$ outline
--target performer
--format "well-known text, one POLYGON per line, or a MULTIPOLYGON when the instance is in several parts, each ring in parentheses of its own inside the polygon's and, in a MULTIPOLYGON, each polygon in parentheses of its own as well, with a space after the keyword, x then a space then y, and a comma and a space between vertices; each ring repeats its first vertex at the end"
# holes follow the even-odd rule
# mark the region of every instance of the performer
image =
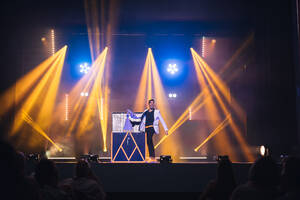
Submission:
POLYGON ((133 126, 138 125, 139 125, 139 129, 141 132, 145 132, 147 137, 147 144, 149 152, 150 162, 155 162, 155 154, 153 142, 153 135, 155 134, 159 134, 159 121, 161 122, 164 128, 166 135, 168 135, 168 129, 158 109, 155 109, 155 100, 151 98, 148 102, 149 109, 145 110, 140 118, 136 117, 130 110, 127 111, 131 114, 130 115, 129 119, 133 126))

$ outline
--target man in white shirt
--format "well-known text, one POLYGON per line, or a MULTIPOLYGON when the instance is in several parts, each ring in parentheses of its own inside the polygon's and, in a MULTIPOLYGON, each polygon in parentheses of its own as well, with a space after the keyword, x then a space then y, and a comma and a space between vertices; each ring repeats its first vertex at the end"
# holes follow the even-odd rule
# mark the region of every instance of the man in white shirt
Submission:
POLYGON ((156 161, 155 160, 155 154, 153 142, 153 135, 155 134, 159 134, 159 121, 161 122, 164 128, 166 135, 168 135, 168 129, 158 109, 155 109, 155 100, 151 98, 148 102, 149 109, 145 110, 140 118, 136 118, 136 115, 133 119, 133 114, 131 111, 131 117, 129 117, 130 121, 134 127, 134 125, 139 125, 139 129, 141 132, 145 132, 147 137, 147 144, 149 152, 150 162, 156 161))

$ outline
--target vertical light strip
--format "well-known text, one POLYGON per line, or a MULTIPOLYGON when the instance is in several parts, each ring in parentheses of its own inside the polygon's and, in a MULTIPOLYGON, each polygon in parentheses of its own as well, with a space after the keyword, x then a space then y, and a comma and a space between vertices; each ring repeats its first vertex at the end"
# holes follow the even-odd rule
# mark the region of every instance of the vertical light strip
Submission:
POLYGON ((206 45, 205 42, 205 38, 203 35, 202 40, 202 56, 204 59, 205 55, 205 49, 206 45))
POLYGON ((51 37, 52 51, 51 52, 53 56, 55 53, 55 34, 54 29, 51 29, 51 37))
POLYGON ((67 94, 65 94, 65 120, 68 121, 69 119, 69 100, 68 99, 69 95, 67 94))

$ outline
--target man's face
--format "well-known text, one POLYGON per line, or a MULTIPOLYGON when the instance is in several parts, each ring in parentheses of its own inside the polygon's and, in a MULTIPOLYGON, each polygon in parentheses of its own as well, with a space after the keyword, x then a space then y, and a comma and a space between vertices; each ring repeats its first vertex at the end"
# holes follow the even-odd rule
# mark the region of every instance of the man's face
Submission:
POLYGON ((150 101, 149 103, 149 107, 150 109, 154 109, 155 104, 154 101, 150 101))

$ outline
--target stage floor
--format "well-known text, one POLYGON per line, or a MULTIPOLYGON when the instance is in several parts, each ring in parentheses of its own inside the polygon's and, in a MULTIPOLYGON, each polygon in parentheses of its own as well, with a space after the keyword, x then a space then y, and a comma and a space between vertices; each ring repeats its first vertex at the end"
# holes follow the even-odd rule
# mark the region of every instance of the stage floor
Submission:
MULTIPOLYGON (((121 192, 188 192, 197 193, 203 191, 204 188, 210 181, 216 177, 217 162, 186 163, 172 163, 168 164, 152 163, 107 163, 91 163, 91 166, 94 172, 99 178, 103 184, 105 191, 110 193, 121 192)), ((238 184, 246 182, 251 163, 233 163, 233 167, 236 179, 238 184)), ((75 162, 56 162, 59 172, 60 180, 73 177, 74 172, 75 162)), ((28 165, 27 173, 29 173, 34 169, 34 165, 28 165)))

